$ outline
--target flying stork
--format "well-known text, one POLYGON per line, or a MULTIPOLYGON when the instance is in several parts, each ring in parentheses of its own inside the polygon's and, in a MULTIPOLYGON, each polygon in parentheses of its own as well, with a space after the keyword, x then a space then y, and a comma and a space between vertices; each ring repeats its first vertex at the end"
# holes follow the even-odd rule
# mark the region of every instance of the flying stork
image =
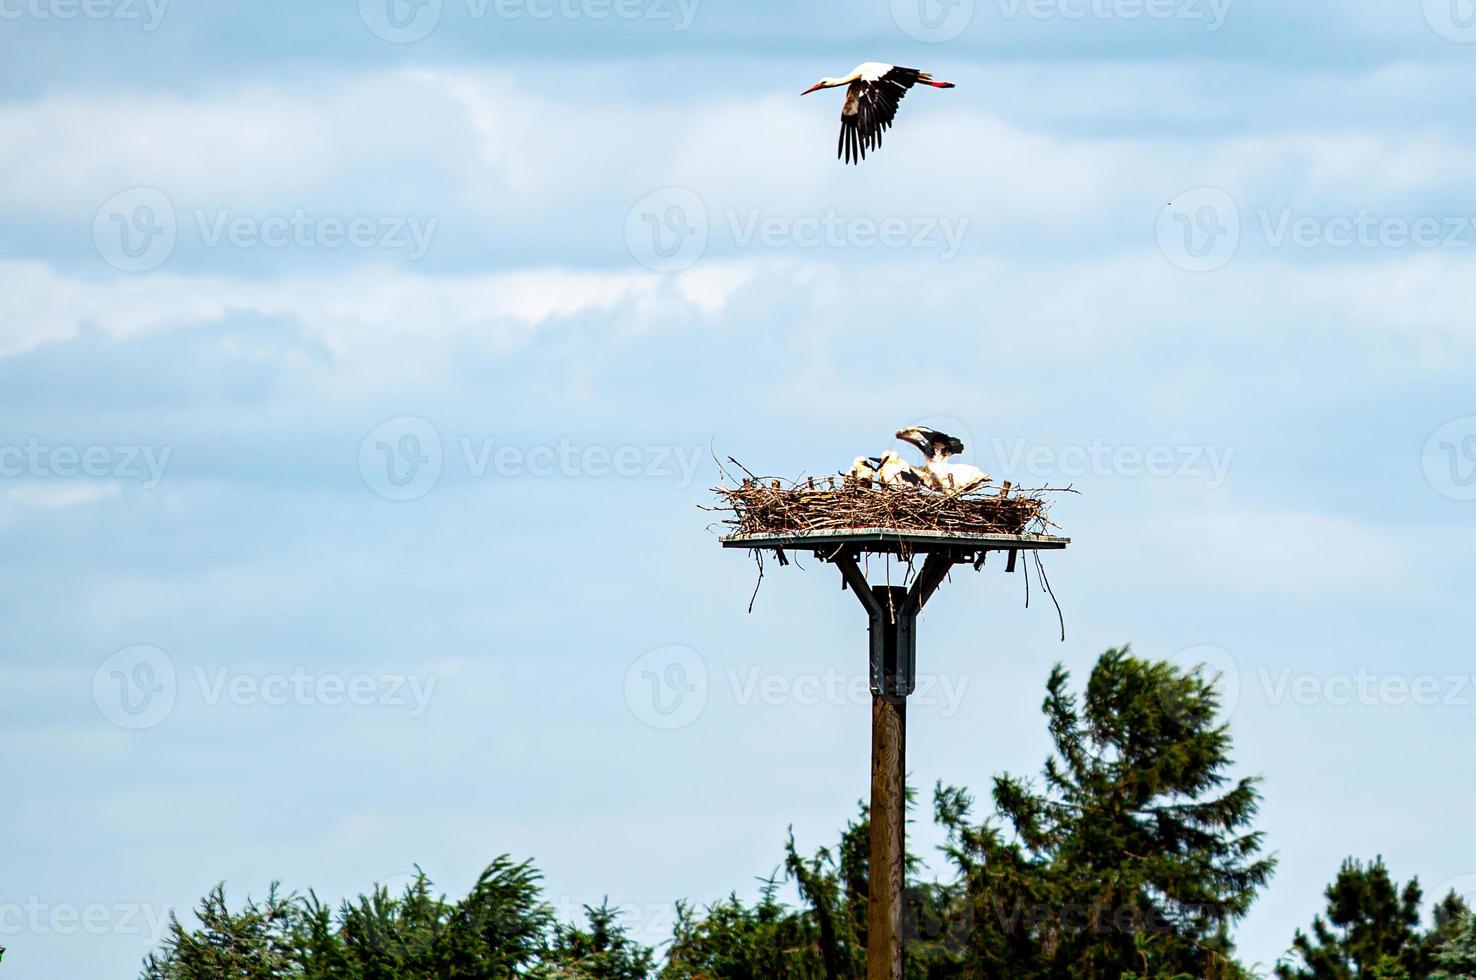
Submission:
POLYGON ((928 475, 930 485, 939 490, 963 492, 977 487, 991 480, 989 475, 977 467, 967 464, 949 462, 950 457, 964 451, 964 444, 957 438, 923 426, 914 426, 899 430, 895 433, 896 437, 917 447, 926 458, 925 471, 928 475))
POLYGON ((953 88, 955 83, 934 80, 930 74, 916 69, 867 61, 842 78, 825 77, 801 94, 806 94, 822 89, 846 86, 847 94, 841 117, 842 124, 838 144, 838 158, 850 163, 859 163, 868 152, 881 144, 883 131, 891 126, 900 101, 914 84, 923 84, 938 88, 953 88))

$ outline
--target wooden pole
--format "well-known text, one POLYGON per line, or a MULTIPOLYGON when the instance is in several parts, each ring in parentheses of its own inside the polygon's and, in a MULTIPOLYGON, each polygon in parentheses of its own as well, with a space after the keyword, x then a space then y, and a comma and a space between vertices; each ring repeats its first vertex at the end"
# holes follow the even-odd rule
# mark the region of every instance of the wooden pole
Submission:
POLYGON ((871 687, 873 693, 868 917, 867 934, 867 980, 902 980, 904 956, 903 909, 905 878, 905 787, 906 699, 915 686, 917 616, 958 557, 947 553, 930 553, 913 586, 869 586, 853 555, 841 552, 831 558, 840 568, 844 581, 855 593, 869 614, 871 687))
POLYGON ((867 980, 903 980, 903 940, 902 927, 905 839, 905 768, 906 698, 875 694, 873 698, 869 873, 870 877, 867 952, 867 980))
POLYGON ((918 615, 956 563, 971 562, 979 569, 988 550, 1009 550, 1011 572, 1018 551, 1065 547, 1070 539, 1038 535, 953 535, 895 530, 842 531, 728 535, 722 539, 725 548, 773 549, 782 556, 784 547, 802 548, 807 541, 825 545, 812 550, 818 560, 835 564, 841 572, 843 588, 850 589, 868 613, 870 628, 870 686, 873 693, 867 958, 867 980, 903 980, 904 952, 906 697, 914 691, 916 676, 916 629, 918 615), (858 562, 863 554, 900 555, 910 561, 914 554, 925 553, 927 558, 910 587, 870 585, 858 562))

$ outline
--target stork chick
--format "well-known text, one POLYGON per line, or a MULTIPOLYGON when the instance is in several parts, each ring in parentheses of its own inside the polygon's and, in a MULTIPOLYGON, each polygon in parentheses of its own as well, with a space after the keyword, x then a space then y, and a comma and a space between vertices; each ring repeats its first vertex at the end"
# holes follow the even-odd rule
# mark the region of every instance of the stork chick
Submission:
POLYGON ((880 462, 877 478, 884 486, 899 486, 903 485, 915 487, 923 485, 924 481, 923 477, 895 451, 889 450, 879 458, 880 462))
POLYGON ((852 467, 844 474, 847 478, 864 484, 868 484, 876 480, 878 476, 878 469, 882 464, 882 460, 878 457, 857 456, 853 462, 852 467))
POLYGON ((928 485, 940 491, 959 493, 974 489, 990 481, 992 477, 979 468, 970 464, 951 462, 951 457, 964 451, 964 445, 961 440, 924 426, 915 426, 898 430, 895 434, 897 438, 916 446, 926 458, 925 469, 928 485))

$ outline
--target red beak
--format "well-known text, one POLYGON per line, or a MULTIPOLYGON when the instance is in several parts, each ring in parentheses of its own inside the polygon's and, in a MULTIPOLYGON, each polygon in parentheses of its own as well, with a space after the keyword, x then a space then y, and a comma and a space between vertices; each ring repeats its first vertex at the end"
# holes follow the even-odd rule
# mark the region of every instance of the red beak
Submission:
POLYGON ((822 83, 818 83, 801 93, 801 95, 808 94, 817 90, 819 90, 825 87, 822 83))

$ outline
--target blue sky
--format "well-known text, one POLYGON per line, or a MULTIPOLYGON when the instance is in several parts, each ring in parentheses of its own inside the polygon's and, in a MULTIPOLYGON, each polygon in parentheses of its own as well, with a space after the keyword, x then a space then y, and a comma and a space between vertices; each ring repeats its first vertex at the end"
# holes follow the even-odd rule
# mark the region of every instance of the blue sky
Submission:
POLYGON ((1239 772, 1265 776, 1262 826, 1281 869, 1238 933, 1247 959, 1274 962, 1344 856, 1385 855, 1395 874, 1476 894, 1469 750, 1476 720, 1470 597, 1476 486, 1472 78, 1476 14, 1466 1, 1259 0, 910 0, 789 4, 578 0, 438 4, 0 0, 0 533, 4 885, 0 937, 8 977, 133 976, 163 917, 223 879, 237 898, 273 881, 338 897, 423 867, 453 895, 501 851, 536 860, 561 911, 610 896, 647 940, 665 937, 673 900, 711 901, 773 870, 788 825, 805 848, 830 842, 867 786, 864 620, 829 568, 770 568, 751 616, 752 564, 718 548, 709 526, 710 447, 775 475, 831 472, 912 421, 959 433, 995 476, 1078 487, 1055 511, 1074 547, 1048 563, 1069 631, 999 568, 954 576, 924 617, 921 668, 933 691, 910 712, 910 779, 985 788, 995 772, 1035 773, 1048 746, 1038 707, 1053 660, 1079 673, 1109 644, 1221 668, 1239 772), (799 91, 866 59, 919 65, 959 87, 911 94, 882 150, 855 169, 833 160, 839 96, 799 91))

